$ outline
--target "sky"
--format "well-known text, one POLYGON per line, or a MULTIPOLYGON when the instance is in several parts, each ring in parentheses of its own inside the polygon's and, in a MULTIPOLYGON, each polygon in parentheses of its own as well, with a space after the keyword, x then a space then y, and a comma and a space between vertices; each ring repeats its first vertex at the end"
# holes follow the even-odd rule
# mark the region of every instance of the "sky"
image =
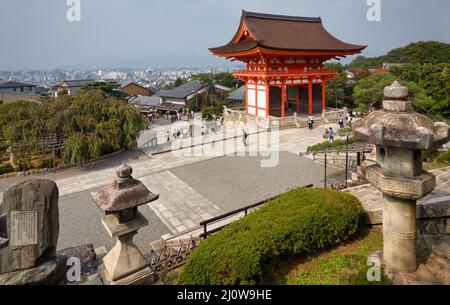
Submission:
POLYGON ((382 55, 393 48, 404 46, 411 42, 427 40, 434 40, 450 43, 450 1, 446 0, 260 0, 80 0, 80 21, 69 22, 66 16, 68 9, 67 0, 0 0, 0 70, 63 69, 75 68, 79 69, 167 67, 188 66, 220 66, 226 64, 225 60, 211 55, 207 48, 225 45, 237 30, 242 9, 257 12, 301 16, 321 16, 326 29, 337 38, 349 43, 369 45, 362 55, 370 57, 382 55), (369 22, 366 12, 371 8, 366 2, 380 1, 380 21, 369 22))

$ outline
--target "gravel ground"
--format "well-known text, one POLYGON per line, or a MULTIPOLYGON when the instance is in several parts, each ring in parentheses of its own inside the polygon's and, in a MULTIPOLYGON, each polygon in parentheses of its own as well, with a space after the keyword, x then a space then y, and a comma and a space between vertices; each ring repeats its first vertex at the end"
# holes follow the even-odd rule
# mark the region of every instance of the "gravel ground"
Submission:
MULTIPOLYGON (((60 229, 58 243, 58 250, 86 243, 92 243, 94 247, 105 246, 109 249, 115 244, 115 239, 111 238, 101 223, 102 213, 96 205, 91 197, 90 193, 98 191, 99 188, 89 190, 64 196, 59 198, 59 217, 60 229)), ((163 235, 171 232, 155 214, 148 205, 143 205, 139 207, 139 211, 148 219, 149 225, 139 230, 137 235, 135 235, 134 241, 141 251, 146 252, 150 251, 150 243, 158 239, 163 235)))
MULTIPOLYGON (((275 167, 265 168, 260 167, 260 157, 221 157, 176 168, 170 171, 198 192, 225 211, 230 211, 282 193, 290 189, 303 186, 311 183, 318 187, 323 187, 323 166, 315 162, 288 152, 280 152, 279 164, 275 167)), ((328 168, 328 174, 334 174, 336 169, 328 168)))

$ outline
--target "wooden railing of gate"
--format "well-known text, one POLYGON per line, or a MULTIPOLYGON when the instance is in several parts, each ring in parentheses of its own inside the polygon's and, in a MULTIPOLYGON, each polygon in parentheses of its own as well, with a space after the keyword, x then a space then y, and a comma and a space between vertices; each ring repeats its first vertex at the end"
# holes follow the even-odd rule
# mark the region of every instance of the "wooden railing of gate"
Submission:
MULTIPOLYGON (((227 224, 220 226, 208 231, 207 227, 208 225, 238 214, 244 212, 246 216, 248 212, 248 211, 252 209, 262 205, 275 198, 279 196, 275 196, 270 198, 269 198, 253 204, 234 210, 212 218, 208 219, 204 221, 200 222, 200 226, 203 226, 203 233, 200 234, 200 238, 205 238, 209 235, 210 235, 219 231, 228 225, 229 224, 227 224)), ((309 188, 313 187, 313 184, 309 184, 301 188, 309 188)))

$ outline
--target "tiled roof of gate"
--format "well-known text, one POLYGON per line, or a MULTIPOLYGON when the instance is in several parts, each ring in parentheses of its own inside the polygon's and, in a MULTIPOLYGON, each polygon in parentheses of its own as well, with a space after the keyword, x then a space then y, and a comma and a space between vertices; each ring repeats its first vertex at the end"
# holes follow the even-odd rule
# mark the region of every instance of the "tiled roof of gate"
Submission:
POLYGON ((243 11, 239 28, 234 38, 228 44, 221 47, 213 48, 209 50, 214 53, 237 53, 251 50, 257 47, 276 50, 297 51, 341 52, 356 53, 366 48, 366 46, 346 43, 338 39, 332 35, 324 28, 321 18, 277 15, 256 13, 243 11), (246 38, 239 41, 244 25, 250 34, 246 38))

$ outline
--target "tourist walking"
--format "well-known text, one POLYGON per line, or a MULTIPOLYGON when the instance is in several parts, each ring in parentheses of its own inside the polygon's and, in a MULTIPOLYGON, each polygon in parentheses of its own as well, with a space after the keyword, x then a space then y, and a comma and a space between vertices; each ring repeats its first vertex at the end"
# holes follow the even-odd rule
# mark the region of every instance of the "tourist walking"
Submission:
POLYGON ((314 119, 314 117, 313 116, 309 116, 308 119, 308 127, 309 129, 313 129, 314 119))
POLYGON ((246 146, 246 140, 248 136, 248 135, 244 129, 242 129, 243 134, 242 139, 244 146, 246 146))
POLYGON ((342 114, 341 113, 338 117, 338 120, 340 128, 343 128, 344 126, 344 118, 342 114))
POLYGON ((352 128, 352 122, 353 118, 354 117, 350 116, 348 118, 348 127, 351 128, 352 128))
POLYGON ((328 138, 330 142, 334 142, 334 132, 332 127, 329 127, 328 134, 328 138))

